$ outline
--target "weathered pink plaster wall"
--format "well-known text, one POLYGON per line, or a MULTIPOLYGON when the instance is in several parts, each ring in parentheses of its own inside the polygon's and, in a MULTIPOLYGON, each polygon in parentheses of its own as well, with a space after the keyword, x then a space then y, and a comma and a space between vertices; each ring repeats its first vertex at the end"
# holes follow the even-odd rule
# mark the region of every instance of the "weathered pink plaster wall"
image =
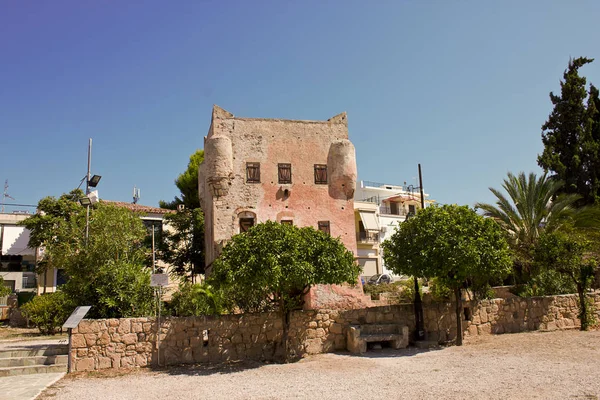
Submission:
MULTIPOLYGON (((318 227, 318 221, 330 221, 330 235, 339 238, 349 250, 356 254, 356 246, 353 196, 356 184, 356 163, 354 147, 348 139, 347 118, 345 112, 326 121, 306 121, 236 117, 215 105, 210 129, 205 141, 205 162, 201 165, 199 173, 199 187, 202 206, 205 212, 207 265, 211 264, 226 241, 239 232, 239 217, 242 212, 256 216, 255 222, 293 220, 294 225, 318 227), (292 170, 292 184, 278 184, 278 163, 290 163, 292 170), (260 183, 246 183, 246 166, 248 162, 260 163, 260 183), (314 184, 314 164, 327 164, 328 184, 314 184)), ((357 294, 360 288, 329 291, 357 294)))

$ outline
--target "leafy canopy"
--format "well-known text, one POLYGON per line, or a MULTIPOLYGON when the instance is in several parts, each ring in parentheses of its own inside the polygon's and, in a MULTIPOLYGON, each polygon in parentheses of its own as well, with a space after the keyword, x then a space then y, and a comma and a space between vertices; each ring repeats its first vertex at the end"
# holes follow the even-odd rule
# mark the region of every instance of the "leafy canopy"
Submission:
POLYGON ((538 244, 535 249, 534 258, 540 269, 557 272, 569 278, 576 286, 580 301, 580 311, 581 329, 585 330, 589 327, 591 320, 588 310, 590 306, 589 302, 585 296, 590 287, 598 266, 598 256, 593 251, 593 243, 584 236, 575 231, 558 231, 542 235, 538 244))
POLYGON ((196 274, 203 274, 205 270, 204 243, 204 217, 200 208, 188 209, 165 215, 164 222, 169 226, 162 233, 162 242, 159 246, 158 258, 170 264, 174 267, 173 271, 178 275, 187 278, 196 274))
POLYGON ((224 289, 224 297, 230 299, 243 311, 255 312, 277 309, 283 313, 301 306, 303 296, 314 284, 329 284, 356 283, 360 268, 355 262, 353 254, 344 247, 340 240, 311 227, 300 227, 268 221, 251 228, 248 232, 233 236, 224 248, 219 258, 214 262, 210 281, 214 286, 224 289))
POLYGON ((515 247, 528 247, 534 245, 543 230, 553 231, 571 223, 576 216, 575 205, 580 196, 576 194, 565 194, 557 196, 564 184, 560 181, 551 179, 545 174, 538 178, 534 172, 527 175, 521 171, 517 176, 509 172, 501 187, 507 192, 508 197, 498 190, 490 187, 489 189, 497 198, 496 205, 477 203, 475 207, 483 210, 483 215, 494 219, 507 234, 510 241, 515 247))
POLYGON ((0 297, 3 297, 8 295, 11 294, 11 289, 7 286, 4 284, 4 280, 2 276, 0 276, 0 297))
POLYGON ((29 246, 40 246, 44 248, 44 261, 46 268, 50 267, 63 269, 68 279, 67 283, 60 288, 73 305, 91 305, 90 317, 101 317, 105 318, 143 316, 151 314, 153 305, 149 270, 145 268, 146 250, 143 246, 146 230, 139 216, 126 209, 103 203, 98 204, 90 210, 89 229, 89 237, 86 241, 85 233, 86 229, 85 208, 77 203, 78 193, 73 192, 58 199, 50 197, 41 200, 38 207, 41 212, 23 221, 23 225, 32 231, 29 246))
POLYGON ((164 229, 158 248, 158 258, 163 261, 174 266, 174 272, 185 279, 191 276, 192 283, 196 274, 203 274, 205 269, 204 228, 204 217, 200 207, 198 187, 198 168, 204 159, 204 150, 197 150, 190 158, 186 171, 179 175, 175 182, 181 194, 171 202, 159 201, 161 207, 176 210, 178 205, 185 205, 184 211, 165 215, 165 222, 173 229, 164 229))
POLYGON ((180 192, 180 196, 176 196, 173 201, 167 202, 161 200, 159 203, 161 208, 176 209, 178 205, 183 204, 188 209, 195 209, 200 207, 198 187, 198 168, 204 159, 204 150, 198 150, 190 156, 190 159, 186 170, 175 179, 175 184, 180 192))
POLYGON ((440 283, 451 288, 473 287, 477 289, 485 286, 491 280, 499 278, 508 273, 511 262, 510 252, 504 234, 492 220, 481 216, 467 206, 444 205, 442 206, 432 206, 419 211, 417 216, 402 223, 391 237, 383 243, 383 254, 386 266, 396 274, 403 274, 423 278, 437 278, 440 283))
POLYGON ((538 164, 546 171, 552 171, 557 178, 565 182, 564 186, 559 189, 561 193, 575 193, 583 196, 578 205, 600 203, 600 99, 598 93, 598 89, 590 84, 589 95, 586 89, 586 78, 579 75, 579 68, 594 61, 592 59, 580 57, 569 61, 568 69, 563 73, 563 79, 560 83, 561 89, 560 96, 550 92, 550 98, 554 107, 548 119, 542 127, 542 139, 544 146, 542 154, 538 156, 538 164))

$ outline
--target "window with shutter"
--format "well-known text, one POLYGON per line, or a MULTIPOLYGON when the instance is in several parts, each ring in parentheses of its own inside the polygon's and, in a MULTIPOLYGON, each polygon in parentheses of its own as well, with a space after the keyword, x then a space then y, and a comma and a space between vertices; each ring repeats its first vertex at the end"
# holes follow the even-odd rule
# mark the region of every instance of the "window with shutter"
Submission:
POLYGON ((327 184, 327 165, 323 164, 315 164, 314 166, 314 170, 315 184, 327 184))
POLYGON ((278 163, 278 179, 280 184, 291 184, 292 182, 291 168, 291 164, 282 163, 278 163))
POLYGON ((246 163, 246 179, 247 183, 260 183, 260 163, 246 163))
POLYGON ((319 230, 328 234, 330 234, 330 222, 328 221, 319 221, 318 224, 318 230, 319 230))
POLYGON ((254 218, 240 218, 240 233, 243 233, 248 231, 254 224, 254 218))

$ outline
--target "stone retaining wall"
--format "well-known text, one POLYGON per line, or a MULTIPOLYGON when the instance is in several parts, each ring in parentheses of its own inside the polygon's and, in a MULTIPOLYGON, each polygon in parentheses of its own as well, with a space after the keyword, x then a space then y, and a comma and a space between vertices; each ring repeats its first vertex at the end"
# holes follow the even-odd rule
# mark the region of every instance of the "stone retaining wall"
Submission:
MULTIPOLYGON (((211 363, 240 360, 252 360, 271 361, 281 357, 282 349, 278 344, 281 338, 282 322, 280 316, 276 313, 242 314, 207 317, 169 318, 160 320, 160 361, 156 349, 157 322, 155 318, 84 320, 72 331, 72 371, 113 368, 140 367, 188 363, 211 363)), ((464 303, 467 311, 463 313, 465 336, 538 330, 552 330, 579 327, 576 295, 551 297, 498 299, 464 303)), ((334 310, 300 311, 292 313, 289 336, 290 352, 296 357, 346 349, 346 332, 350 324, 393 323, 408 326, 410 331, 415 329, 413 304, 405 304, 349 310, 334 310)), ((427 339, 444 343, 454 340, 456 336, 456 322, 453 302, 424 304, 424 316, 427 339)), ((596 305, 596 310, 600 310, 600 292, 591 296, 596 305)))

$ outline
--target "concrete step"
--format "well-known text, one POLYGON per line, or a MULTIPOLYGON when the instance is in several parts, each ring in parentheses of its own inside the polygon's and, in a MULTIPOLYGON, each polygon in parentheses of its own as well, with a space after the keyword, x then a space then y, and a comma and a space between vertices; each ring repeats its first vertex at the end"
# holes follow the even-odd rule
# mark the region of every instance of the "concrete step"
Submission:
POLYGON ((40 356, 26 357, 0 358, 0 368, 42 365, 65 364, 68 362, 68 355, 63 355, 40 356))
POLYGON ((15 348, 6 348, 0 350, 0 359, 7 358, 29 357, 44 356, 64 355, 68 354, 68 345, 34 345, 30 346, 26 346, 15 348))
POLYGON ((10 367, 0 368, 0 377, 4 377, 11 376, 31 374, 48 373, 52 373, 67 372, 67 363, 63 364, 43 365, 22 366, 18 367, 10 367))

